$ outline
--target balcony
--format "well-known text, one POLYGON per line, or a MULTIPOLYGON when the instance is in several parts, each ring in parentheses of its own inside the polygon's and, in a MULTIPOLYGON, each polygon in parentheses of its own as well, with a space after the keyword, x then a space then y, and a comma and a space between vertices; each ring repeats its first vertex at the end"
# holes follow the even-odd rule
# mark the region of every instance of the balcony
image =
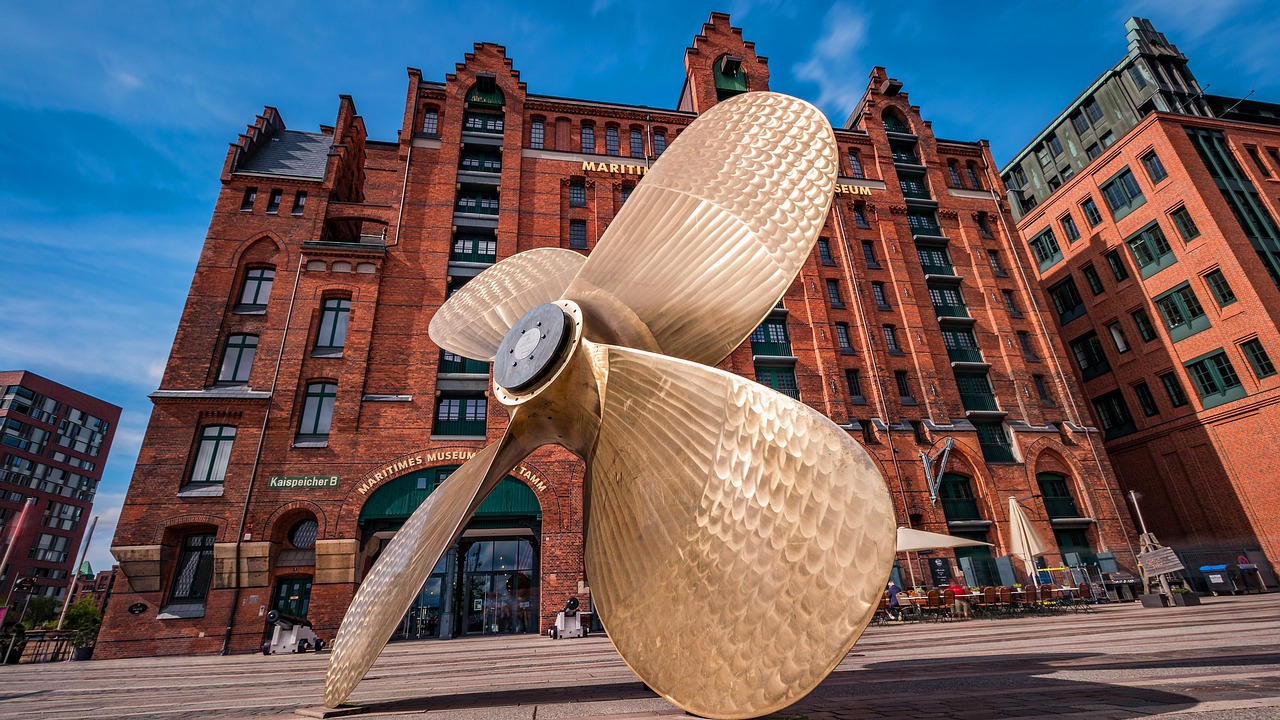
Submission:
POLYGON ((980 443, 984 459, 989 462, 1010 463, 1016 463, 1017 459, 1014 454, 1012 448, 1008 444, 1000 443, 985 443, 980 443))
POLYGON ((489 363, 451 354, 446 352, 439 365, 439 373, 462 374, 488 374, 490 370, 489 363))
POLYGON ((948 522, 981 520, 982 518, 977 506, 976 500, 972 498, 943 498, 941 502, 945 516, 948 522))
POLYGON ((443 420, 437 419, 434 424, 433 435, 442 436, 466 436, 483 438, 486 434, 486 422, 482 420, 443 420))
POLYGON ((752 354, 758 356, 769 356, 788 357, 793 355, 789 342, 751 341, 752 354))
POLYGON ((999 408, 994 394, 986 393, 961 393, 960 396, 964 410, 971 412, 999 412, 999 408))
POLYGON ((492 252, 482 252, 472 248, 465 251, 452 250, 450 254, 450 261, 455 262, 466 262, 488 264, 494 264, 496 261, 496 251, 492 252))
POLYGON ((937 316, 941 318, 970 318, 966 306, 962 305, 934 304, 933 306, 937 316))
POLYGON ((926 276, 934 275, 953 278, 957 276, 952 265, 948 263, 941 264, 933 263, 922 263, 921 266, 926 276))
POLYGON ((966 363, 985 364, 980 350, 976 348, 948 348, 947 353, 950 360, 954 363, 966 363))
POLYGON ((1043 500, 1047 515, 1050 519, 1065 518, 1079 518, 1081 517, 1074 503, 1074 499, 1070 496, 1064 497, 1054 497, 1044 496, 1043 500))
POLYGON ((892 156, 895 163, 900 164, 905 164, 919 166, 920 164, 919 160, 914 152, 896 149, 892 152, 892 156))

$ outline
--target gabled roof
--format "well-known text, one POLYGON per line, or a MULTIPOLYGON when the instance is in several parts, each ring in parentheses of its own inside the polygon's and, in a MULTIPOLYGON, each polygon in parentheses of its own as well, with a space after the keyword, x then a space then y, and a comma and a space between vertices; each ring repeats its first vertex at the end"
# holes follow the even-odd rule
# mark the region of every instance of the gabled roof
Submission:
POLYGON ((240 164, 236 171, 310 178, 320 180, 324 178, 331 141, 331 137, 323 134, 282 130, 271 135, 252 156, 240 164))

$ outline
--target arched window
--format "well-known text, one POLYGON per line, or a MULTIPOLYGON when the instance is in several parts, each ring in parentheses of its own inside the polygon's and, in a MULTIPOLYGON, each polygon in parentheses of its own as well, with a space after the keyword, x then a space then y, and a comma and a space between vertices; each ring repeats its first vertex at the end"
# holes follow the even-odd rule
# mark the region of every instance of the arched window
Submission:
POLYGON ((958 166, 956 160, 948 160, 947 163, 948 176, 951 188, 964 188, 964 184, 961 176, 958 170, 958 166))
POLYGON ((889 132, 908 134, 912 133, 910 126, 902 115, 894 108, 887 108, 882 115, 882 121, 884 129, 889 132))
POLYGON ((861 179, 865 177, 864 170, 860 158, 859 151, 851 149, 848 154, 851 173, 852 177, 861 179))
POLYGON ((422 132, 427 135, 434 137, 439 137, 439 112, 437 108, 433 107, 426 107, 423 112, 422 132))
POLYGON ((655 157, 661 157, 667 146, 667 138, 664 130, 656 130, 654 133, 654 153, 655 157))
POLYGON ((726 54, 716 60, 713 66, 713 74, 717 95, 717 101, 722 101, 747 91, 747 84, 745 71, 742 67, 742 58, 726 54))
POLYGON ((545 119, 538 117, 531 119, 530 130, 530 147, 533 149, 543 149, 545 145, 545 119))
POLYGON ((606 127, 606 155, 616 156, 620 155, 619 131, 618 127, 610 125, 606 127))
POLYGON ((630 128, 629 139, 629 155, 633 158, 641 158, 645 157, 642 130, 637 127, 630 128))
POLYGON ((587 154, 595 154, 596 150, 595 128, 593 124, 584 122, 581 127, 581 152, 587 154))
POLYGON ((1052 519, 1081 517, 1075 504, 1068 479, 1061 474, 1050 472, 1037 473, 1037 480, 1043 499, 1047 515, 1052 519))
POLYGON ((972 188, 978 190, 982 190, 983 186, 975 163, 971 161, 966 164, 966 173, 972 188))

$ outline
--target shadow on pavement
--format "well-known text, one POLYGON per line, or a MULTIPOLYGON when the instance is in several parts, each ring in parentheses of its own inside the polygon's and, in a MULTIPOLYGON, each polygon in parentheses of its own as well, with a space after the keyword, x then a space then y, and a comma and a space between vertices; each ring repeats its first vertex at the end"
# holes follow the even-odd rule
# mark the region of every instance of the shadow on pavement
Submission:
MULTIPOLYGON (((381 713, 436 712, 446 710, 456 711, 482 708, 539 705, 563 705, 566 699, 566 687, 556 686, 552 687, 459 694, 445 694, 436 696, 369 703, 365 705, 367 713, 374 714, 381 713)), ((657 695, 638 681, 592 685, 581 688, 581 694, 573 697, 573 702, 602 702, 630 700, 657 699, 657 695)))

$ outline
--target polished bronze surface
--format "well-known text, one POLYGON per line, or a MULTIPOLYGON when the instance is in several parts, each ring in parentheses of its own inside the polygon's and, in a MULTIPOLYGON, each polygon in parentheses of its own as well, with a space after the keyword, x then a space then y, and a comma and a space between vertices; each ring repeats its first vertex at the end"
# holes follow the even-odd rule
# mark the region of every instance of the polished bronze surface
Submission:
POLYGON ((585 263, 558 250, 521 252, 476 277, 445 304, 431 322, 430 337, 450 352, 512 365, 503 373, 495 366, 494 396, 512 411, 507 434, 457 471, 412 515, 363 582, 334 643, 324 702, 332 707, 344 701, 377 656, 438 559, 497 480, 537 445, 559 443, 587 460, 586 578, 603 621, 621 656, 650 687, 676 705, 709 718, 746 718, 783 708, 807 694, 835 667, 870 621, 895 551, 892 507, 883 479, 865 451, 827 418, 804 404, 743 378, 709 367, 736 347, 779 301, 811 250, 830 204, 837 170, 832 128, 815 108, 801 101, 771 93, 747 93, 721 103, 695 121, 646 175, 585 263), (538 328, 559 314, 565 338, 555 343, 538 328))

